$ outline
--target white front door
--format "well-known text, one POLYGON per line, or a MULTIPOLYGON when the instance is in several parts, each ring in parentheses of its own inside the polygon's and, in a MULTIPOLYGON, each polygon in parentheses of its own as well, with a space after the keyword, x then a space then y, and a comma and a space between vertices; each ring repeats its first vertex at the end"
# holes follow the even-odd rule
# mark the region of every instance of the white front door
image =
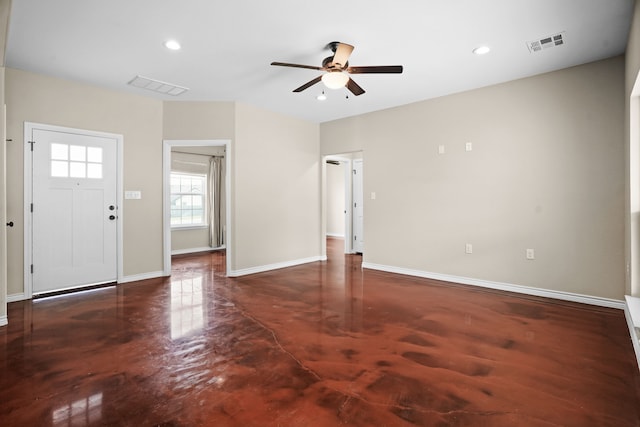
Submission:
POLYGON ((113 138, 77 133, 71 131, 31 128, 32 154, 32 289, 34 294, 117 281, 117 165, 117 141, 113 138))
POLYGON ((364 210, 364 206, 363 202, 364 198, 363 191, 363 159, 354 160, 353 165, 353 217, 354 251, 358 253, 362 253, 364 249, 363 216, 364 210))

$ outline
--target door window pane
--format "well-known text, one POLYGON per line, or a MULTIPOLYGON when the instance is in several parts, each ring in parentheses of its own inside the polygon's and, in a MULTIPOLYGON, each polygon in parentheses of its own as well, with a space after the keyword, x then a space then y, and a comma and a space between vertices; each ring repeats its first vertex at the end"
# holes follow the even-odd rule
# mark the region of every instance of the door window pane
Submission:
POLYGON ((87 147, 87 146, 50 143, 51 157, 51 177, 62 178, 77 178, 82 179, 86 178, 95 179, 103 179, 103 173, 102 163, 103 157, 103 151, 102 147, 87 147))
POLYGON ((51 146, 51 159, 54 160, 68 160, 68 145, 66 144, 62 144, 52 143, 51 146))
POLYGON ((102 148, 100 147, 88 147, 87 150, 87 160, 88 162, 97 163, 102 163, 102 148))
POLYGON ((86 147, 84 146, 71 145, 69 148, 70 154, 70 160, 74 161, 85 162, 86 160, 86 147))

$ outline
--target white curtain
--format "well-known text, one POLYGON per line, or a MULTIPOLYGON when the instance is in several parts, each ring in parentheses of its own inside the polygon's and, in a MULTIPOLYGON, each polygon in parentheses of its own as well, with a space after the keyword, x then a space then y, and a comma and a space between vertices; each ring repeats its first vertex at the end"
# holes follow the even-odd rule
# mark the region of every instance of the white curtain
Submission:
POLYGON ((211 247, 219 247, 224 245, 224 240, 223 225, 221 219, 222 182, 222 157, 214 156, 210 158, 208 178, 208 185, 210 192, 208 204, 209 220, 209 243, 211 247))

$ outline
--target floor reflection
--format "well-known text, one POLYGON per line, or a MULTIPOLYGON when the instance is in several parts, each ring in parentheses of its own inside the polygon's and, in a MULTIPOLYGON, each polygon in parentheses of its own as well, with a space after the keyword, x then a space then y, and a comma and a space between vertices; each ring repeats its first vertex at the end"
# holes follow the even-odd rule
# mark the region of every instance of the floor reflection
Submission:
POLYGON ((52 422, 53 426, 85 426, 97 423, 102 419, 102 400, 103 394, 100 392, 59 407, 53 410, 52 415, 52 422))
POLYGON ((193 277, 188 277, 171 280, 171 305, 170 309, 171 323, 171 339, 178 339, 201 331, 204 325, 205 313, 203 278, 202 274, 194 273, 193 277))
POLYGON ((223 251, 174 258, 171 277, 151 279, 92 292, 44 300, 9 303, 9 324, 0 331, 0 426, 259 426, 358 427, 381 426, 591 426, 640 427, 640 379, 623 311, 543 299, 370 270, 361 268, 362 256, 343 253, 343 240, 328 240, 328 260, 233 278, 215 269, 225 265, 223 251))

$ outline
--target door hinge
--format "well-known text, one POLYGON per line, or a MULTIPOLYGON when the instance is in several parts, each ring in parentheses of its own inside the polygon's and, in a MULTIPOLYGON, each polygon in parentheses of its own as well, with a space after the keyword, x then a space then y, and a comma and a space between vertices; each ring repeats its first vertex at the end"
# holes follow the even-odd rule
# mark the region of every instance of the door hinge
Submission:
POLYGON ((353 174, 355 175, 357 173, 355 169, 353 169, 353 174))
POLYGON ((31 143, 30 151, 33 151, 34 147, 34 144, 37 142, 33 141, 27 141, 30 145, 31 143))
POLYGON ((357 237, 355 234, 354 236, 354 241, 358 240, 357 239, 357 237))
POLYGON ((33 274, 34 272, 34 266, 32 263, 30 266, 30 273, 33 274))
POLYGON ((30 212, 33 212, 34 206, 32 202, 30 205, 30 212))

